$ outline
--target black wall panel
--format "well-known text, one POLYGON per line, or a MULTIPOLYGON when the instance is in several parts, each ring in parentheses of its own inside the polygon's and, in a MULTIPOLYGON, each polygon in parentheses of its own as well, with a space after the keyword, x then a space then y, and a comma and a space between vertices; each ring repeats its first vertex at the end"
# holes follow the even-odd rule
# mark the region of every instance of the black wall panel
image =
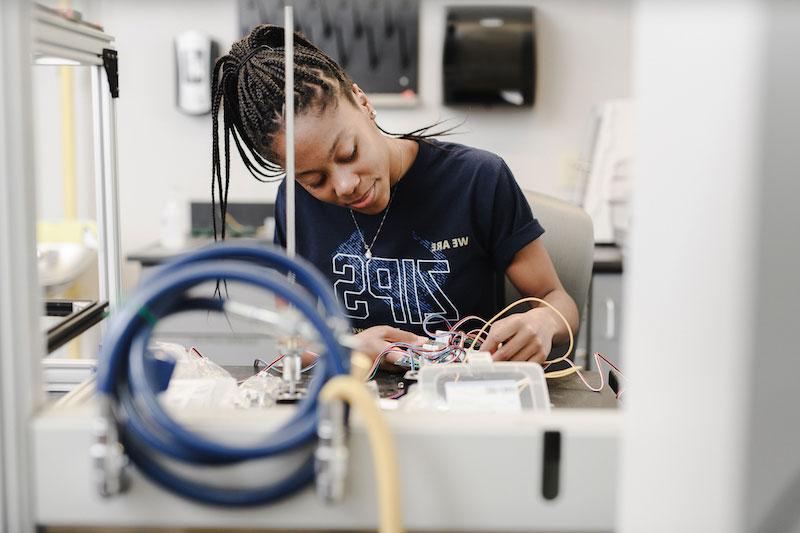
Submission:
MULTIPOLYGON (((334 58, 366 93, 380 93, 414 95, 418 92, 418 64, 419 0, 296 0, 290 3, 294 6, 295 29, 301 32, 312 42, 334 58)), ((246 35, 253 26, 263 23, 283 25, 284 19, 283 9, 286 2, 282 0, 239 0, 240 36, 246 35)))

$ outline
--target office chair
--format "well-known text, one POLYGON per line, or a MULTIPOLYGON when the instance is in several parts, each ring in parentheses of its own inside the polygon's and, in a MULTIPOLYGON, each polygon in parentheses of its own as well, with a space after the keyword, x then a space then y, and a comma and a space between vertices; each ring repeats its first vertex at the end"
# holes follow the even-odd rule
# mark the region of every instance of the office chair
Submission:
MULTIPOLYGON (((534 215, 545 229, 542 239, 566 292, 573 298, 581 315, 587 303, 593 264, 594 238, 592 220, 582 208, 567 202, 535 192, 525 191, 524 193, 530 204, 534 215)), ((506 276, 505 283, 506 306, 520 298, 520 294, 506 276)), ((549 359, 562 354, 566 350, 566 346, 554 347, 549 359)), ((577 330, 574 337, 577 344, 577 330)))

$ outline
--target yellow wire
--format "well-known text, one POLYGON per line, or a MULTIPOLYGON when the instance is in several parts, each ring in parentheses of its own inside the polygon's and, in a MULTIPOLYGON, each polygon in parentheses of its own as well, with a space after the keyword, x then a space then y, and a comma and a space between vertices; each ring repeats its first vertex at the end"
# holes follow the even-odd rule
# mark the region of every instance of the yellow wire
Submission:
MULTIPOLYGON (((525 297, 514 302, 499 312, 487 322, 479 332, 477 336, 479 338, 492 323, 505 314, 511 309, 523 303, 530 302, 536 302, 544 305, 552 310, 559 316, 566 326, 569 337, 569 344, 568 349, 564 355, 555 359, 544 362, 547 366, 567 359, 572 352, 574 345, 574 337, 572 329, 567 319, 558 309, 548 302, 542 299, 534 297, 525 297)), ((576 371, 571 369, 565 369, 571 372, 562 374, 564 371, 556 371, 549 373, 545 373, 546 377, 550 377, 554 378, 561 377, 572 374, 576 371)))
POLYGON ((558 371, 552 371, 544 373, 546 379, 555 379, 565 377, 576 373, 582 368, 575 366, 577 367, 572 367, 558 371))
POLYGON ((366 380, 367 375, 372 368, 373 364, 369 357, 363 353, 358 351, 353 351, 351 357, 351 375, 364 381, 366 380))
POLYGON ((365 424, 372 449, 378 491, 379 513, 379 533, 400 533, 404 531, 402 524, 402 508, 399 489, 399 477, 397 468, 395 447, 388 425, 375 401, 373 396, 364 385, 364 373, 369 370, 369 359, 361 353, 354 353, 351 362, 351 376, 338 376, 328 381, 322 389, 319 398, 321 402, 345 401, 358 410, 365 424))

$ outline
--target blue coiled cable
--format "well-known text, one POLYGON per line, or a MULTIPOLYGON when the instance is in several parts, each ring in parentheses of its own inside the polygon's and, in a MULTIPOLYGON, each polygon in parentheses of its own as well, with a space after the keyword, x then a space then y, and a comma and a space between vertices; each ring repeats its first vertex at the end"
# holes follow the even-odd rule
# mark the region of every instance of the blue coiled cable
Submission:
POLYGON ((316 406, 318 393, 328 378, 348 372, 349 352, 338 341, 338 335, 346 331, 348 322, 327 281, 304 261, 288 258, 281 251, 261 246, 226 243, 212 246, 183 257, 158 269, 144 280, 122 308, 111 319, 104 339, 98 376, 98 390, 107 396, 126 452, 143 473, 160 485, 193 500, 216 505, 241 506, 266 503, 288 495, 304 486, 313 479, 313 460, 309 459, 288 476, 271 484, 255 488, 223 488, 186 479, 163 465, 163 456, 188 464, 220 466, 282 454, 312 442, 316 433, 316 406), (241 447, 216 442, 189 430, 174 421, 164 410, 157 399, 158 385, 153 377, 153 368, 159 363, 147 350, 155 323, 168 315, 189 310, 223 311, 224 299, 188 297, 188 290, 200 284, 221 279, 249 284, 273 293, 290 304, 305 317, 317 331, 324 347, 306 398, 299 404, 293 417, 278 430, 256 445, 241 447), (286 276, 291 274, 296 283, 289 283, 286 276))

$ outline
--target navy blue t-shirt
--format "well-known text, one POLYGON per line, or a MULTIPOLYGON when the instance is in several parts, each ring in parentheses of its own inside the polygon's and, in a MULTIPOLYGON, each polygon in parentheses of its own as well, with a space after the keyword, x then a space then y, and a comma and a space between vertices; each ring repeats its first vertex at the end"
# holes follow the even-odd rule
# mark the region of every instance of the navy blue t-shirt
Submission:
MULTIPOLYGON (((488 319, 502 308, 504 273, 517 252, 541 235, 544 230, 533 216, 528 203, 505 162, 497 155, 463 145, 432 140, 419 143, 418 155, 407 172, 394 188, 394 198, 382 228, 372 248, 372 259, 366 258, 363 242, 348 209, 319 201, 300 186, 296 186, 297 225, 296 248, 299 255, 314 264, 331 282, 338 299, 344 306, 356 331, 377 325, 389 325, 424 335, 422 324, 427 314, 443 315, 451 323, 471 314, 488 319)), ((276 202, 276 223, 275 242, 285 247, 285 182, 280 186, 276 202)), ((354 212, 367 244, 371 242, 385 213, 369 215, 354 212)), ((436 320, 429 320, 429 329, 436 329, 436 320)))

